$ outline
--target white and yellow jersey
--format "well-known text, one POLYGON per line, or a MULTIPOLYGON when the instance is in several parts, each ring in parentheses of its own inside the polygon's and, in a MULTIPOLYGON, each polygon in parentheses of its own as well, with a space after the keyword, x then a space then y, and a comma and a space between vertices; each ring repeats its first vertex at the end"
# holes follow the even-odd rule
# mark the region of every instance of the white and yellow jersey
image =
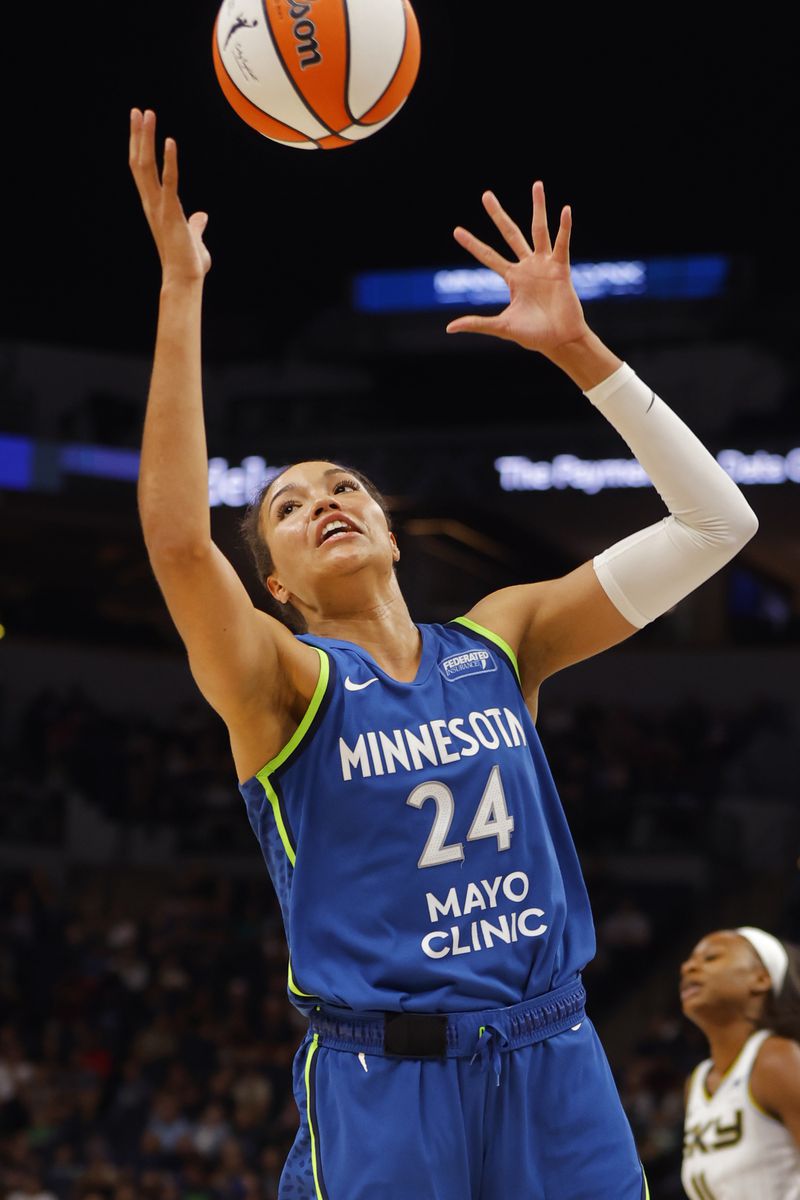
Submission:
POLYGON ((760 1030, 750 1037, 713 1096, 709 1096, 705 1083, 713 1062, 707 1059, 695 1069, 691 1079, 685 1120, 682 1174, 683 1187, 691 1200, 800 1200, 800 1148, 781 1122, 765 1113, 753 1099, 750 1088, 750 1076, 761 1047, 772 1034, 770 1030, 760 1030))

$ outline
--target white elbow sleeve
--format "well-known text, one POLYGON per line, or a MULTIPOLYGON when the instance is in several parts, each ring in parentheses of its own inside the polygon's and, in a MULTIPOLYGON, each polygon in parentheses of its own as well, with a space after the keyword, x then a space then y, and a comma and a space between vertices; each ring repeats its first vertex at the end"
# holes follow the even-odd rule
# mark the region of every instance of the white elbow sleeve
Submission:
POLYGON ((686 425, 636 375, 629 366, 625 365, 586 395, 623 437, 655 486, 671 515, 615 544, 594 559, 594 568, 601 585, 615 606, 632 625, 640 628, 664 613, 731 560, 757 530, 758 520, 736 485, 686 425))

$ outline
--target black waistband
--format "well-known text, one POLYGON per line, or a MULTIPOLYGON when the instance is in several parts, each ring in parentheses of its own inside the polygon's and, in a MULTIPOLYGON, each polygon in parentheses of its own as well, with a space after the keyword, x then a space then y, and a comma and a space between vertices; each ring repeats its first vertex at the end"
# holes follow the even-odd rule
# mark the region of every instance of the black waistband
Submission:
POLYGON ((413 1058, 463 1057, 472 1055, 484 1029, 492 1029, 506 1051, 542 1041, 579 1025, 585 1017, 585 991, 578 977, 562 987, 506 1008, 446 1014, 419 1014, 403 1012, 356 1013, 321 1005, 310 1016, 310 1027, 322 1046, 351 1052, 413 1058))

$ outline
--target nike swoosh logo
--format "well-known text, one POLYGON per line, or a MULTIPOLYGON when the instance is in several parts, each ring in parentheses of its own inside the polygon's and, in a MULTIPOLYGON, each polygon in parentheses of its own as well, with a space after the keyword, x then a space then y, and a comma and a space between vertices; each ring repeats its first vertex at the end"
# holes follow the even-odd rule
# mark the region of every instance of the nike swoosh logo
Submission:
POLYGON ((365 682, 363 683, 356 683, 352 682, 348 675, 345 679, 345 687, 348 691, 357 692, 364 690, 373 683, 378 681, 378 677, 373 677, 365 682))

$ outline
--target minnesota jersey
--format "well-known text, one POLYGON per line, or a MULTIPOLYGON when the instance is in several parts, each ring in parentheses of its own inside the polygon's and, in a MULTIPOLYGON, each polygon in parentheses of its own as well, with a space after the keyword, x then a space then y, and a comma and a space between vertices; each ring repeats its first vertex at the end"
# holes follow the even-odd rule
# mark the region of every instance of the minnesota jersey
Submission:
POLYGON ((713 1062, 708 1060, 700 1064, 691 1077, 685 1122, 682 1176, 683 1187, 691 1200, 800 1200, 800 1149, 784 1126, 759 1108, 750 1093, 750 1075, 762 1045, 772 1034, 762 1029, 751 1036, 712 1097, 706 1091, 706 1081, 713 1062))
POLYGON ((501 638, 463 617, 449 624, 421 626, 422 652, 417 677, 402 683, 387 675, 364 649, 354 643, 302 635, 320 654, 320 680, 304 718, 288 746, 240 789, 281 905, 290 954, 289 985, 292 1001, 305 1012, 321 1002, 358 1011, 456 1012, 514 1005, 568 983, 595 953, 591 913, 572 839, 537 733, 523 700, 514 655, 501 638))

